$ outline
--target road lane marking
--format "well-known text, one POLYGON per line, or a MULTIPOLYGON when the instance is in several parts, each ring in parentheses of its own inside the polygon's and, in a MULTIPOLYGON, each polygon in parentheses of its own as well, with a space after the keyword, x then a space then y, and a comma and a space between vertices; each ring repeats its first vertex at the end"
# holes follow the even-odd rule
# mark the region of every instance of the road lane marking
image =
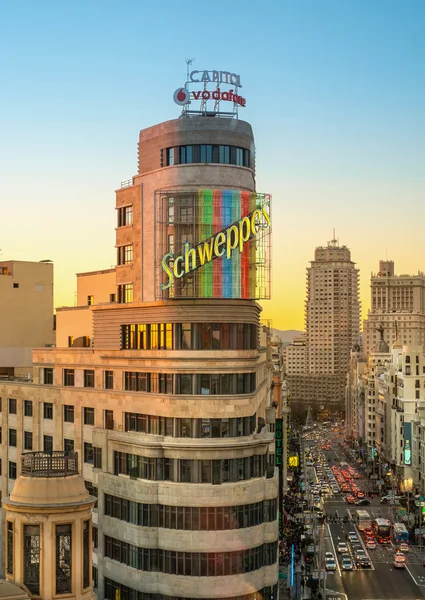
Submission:
POLYGON ((406 563, 405 569, 406 567, 406 569, 410 575, 415 584, 419 587, 425 587, 425 584, 418 583, 417 581, 408 567, 406 563))
POLYGON ((335 547, 332 535, 329 524, 327 524, 328 531, 330 538, 332 546, 334 553, 335 560, 337 567, 340 578, 341 576, 341 572, 339 564, 339 561, 335 547))

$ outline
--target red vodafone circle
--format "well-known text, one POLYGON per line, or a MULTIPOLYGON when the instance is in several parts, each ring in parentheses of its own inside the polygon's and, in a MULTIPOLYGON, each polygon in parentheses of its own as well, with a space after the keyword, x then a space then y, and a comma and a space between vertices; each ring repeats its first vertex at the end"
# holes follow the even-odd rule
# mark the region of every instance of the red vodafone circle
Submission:
POLYGON ((187 89, 183 87, 184 88, 178 88, 174 93, 174 94, 173 98, 175 103, 179 105, 184 105, 188 103, 190 99, 190 93, 187 89))

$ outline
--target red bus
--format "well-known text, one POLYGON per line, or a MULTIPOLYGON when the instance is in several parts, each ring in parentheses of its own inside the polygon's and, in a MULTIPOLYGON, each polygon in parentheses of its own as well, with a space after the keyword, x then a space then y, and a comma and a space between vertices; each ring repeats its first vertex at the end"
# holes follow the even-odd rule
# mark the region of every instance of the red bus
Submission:
POLYGON ((381 518, 378 518, 372 521, 372 529, 375 536, 377 540, 380 544, 390 544, 391 542, 390 535, 391 537, 391 524, 389 520, 381 518))

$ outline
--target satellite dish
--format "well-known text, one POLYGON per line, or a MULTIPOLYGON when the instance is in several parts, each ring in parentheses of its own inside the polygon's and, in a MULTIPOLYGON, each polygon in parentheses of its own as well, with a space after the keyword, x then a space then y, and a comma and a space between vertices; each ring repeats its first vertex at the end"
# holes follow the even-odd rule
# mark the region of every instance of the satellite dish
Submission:
POLYGON ((324 409, 324 405, 322 405, 324 404, 320 405, 320 410, 323 410, 324 409))

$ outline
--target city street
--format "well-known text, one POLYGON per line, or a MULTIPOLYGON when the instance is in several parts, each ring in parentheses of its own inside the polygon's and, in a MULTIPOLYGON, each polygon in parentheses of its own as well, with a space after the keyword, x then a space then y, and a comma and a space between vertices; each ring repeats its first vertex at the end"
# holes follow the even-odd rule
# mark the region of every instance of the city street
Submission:
MULTIPOLYGON (((394 545, 384 546, 378 544, 376 549, 368 551, 372 562, 372 569, 359 569, 341 573, 337 572, 332 576, 327 576, 327 598, 333 598, 332 590, 345 592, 349 600, 416 600, 425 597, 425 569, 423 562, 425 551, 414 548, 406 555, 406 569, 395 569, 393 565, 395 550, 394 545)), ((324 527, 330 532, 325 539, 325 549, 335 553, 334 549, 340 540, 344 542, 349 531, 356 531, 360 540, 361 535, 353 524, 339 522, 329 524, 324 527)), ((324 503, 325 511, 329 518, 337 515, 342 519, 350 509, 353 515, 356 508, 347 504, 344 499, 330 496, 324 503)), ((386 505, 380 505, 380 498, 373 498, 370 506, 362 507, 374 518, 379 517, 388 518, 390 507, 386 505)), ((332 441, 332 450, 323 452, 330 462, 349 462, 345 454, 338 446, 338 440, 334 437, 332 441)), ((371 489, 368 479, 361 478, 356 481, 359 488, 366 492, 371 489)))

